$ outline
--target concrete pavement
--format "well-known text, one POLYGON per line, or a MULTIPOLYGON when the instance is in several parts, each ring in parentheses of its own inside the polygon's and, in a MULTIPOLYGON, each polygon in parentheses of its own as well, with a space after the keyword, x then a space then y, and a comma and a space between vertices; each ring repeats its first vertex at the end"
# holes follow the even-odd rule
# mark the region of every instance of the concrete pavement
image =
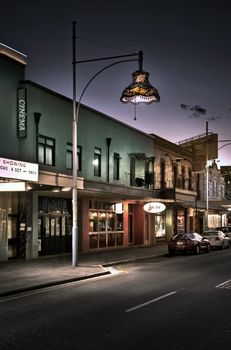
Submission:
POLYGON ((85 253, 78 253, 78 266, 73 268, 72 264, 71 255, 61 255, 41 257, 29 261, 17 259, 4 262, 0 262, 0 297, 8 296, 20 293, 70 282, 78 281, 90 278, 107 275, 111 273, 109 267, 120 264, 148 258, 163 256, 168 253, 167 244, 159 244, 153 247, 133 247, 113 250, 85 253))

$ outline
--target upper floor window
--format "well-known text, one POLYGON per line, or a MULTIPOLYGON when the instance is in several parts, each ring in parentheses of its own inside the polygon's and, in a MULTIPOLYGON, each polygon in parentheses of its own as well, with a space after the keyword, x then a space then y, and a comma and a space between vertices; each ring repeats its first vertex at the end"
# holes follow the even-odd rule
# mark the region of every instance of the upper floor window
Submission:
POLYGON ((113 162, 114 160, 113 167, 113 179, 115 180, 119 180, 120 176, 120 157, 118 153, 114 153, 114 157, 113 162))
POLYGON ((160 183, 161 189, 165 189, 166 187, 165 171, 165 163, 164 159, 161 159, 160 164, 160 183))
MULTIPOLYGON (((73 169, 73 164, 72 149, 72 145, 71 143, 67 143, 66 154, 66 168, 69 169, 73 169)), ((81 146, 77 146, 77 170, 80 171, 81 171, 82 167, 82 150, 81 146)))
POLYGON ((216 195, 216 182, 214 181, 212 181, 212 196, 215 197, 216 195))
POLYGON ((94 159, 93 163, 94 167, 94 176, 100 177, 101 175, 101 149, 99 148, 95 148, 94 151, 94 159))
POLYGON ((178 178, 178 168, 177 164, 173 163, 173 186, 174 188, 179 187, 178 178))
POLYGON ((185 166, 182 166, 181 169, 181 188, 184 189, 185 189, 186 177, 185 166))
POLYGON ((224 190, 222 186, 220 188, 220 198, 223 199, 224 199, 224 190))
POLYGON ((55 164, 55 140, 52 138, 51 138, 44 136, 39 135, 38 142, 38 162, 41 164, 50 165, 54 166, 55 164))
POLYGON ((200 183, 200 174, 196 174, 196 185, 197 199, 201 199, 200 183))

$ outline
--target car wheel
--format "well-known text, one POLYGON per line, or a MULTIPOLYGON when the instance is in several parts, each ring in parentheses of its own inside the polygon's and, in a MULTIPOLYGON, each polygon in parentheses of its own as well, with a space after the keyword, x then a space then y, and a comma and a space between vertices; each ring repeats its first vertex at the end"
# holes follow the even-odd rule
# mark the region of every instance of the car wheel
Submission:
POLYGON ((169 250, 169 255, 172 256, 176 255, 175 254, 175 251, 171 250, 170 252, 169 250))
POLYGON ((194 251, 195 254, 199 254, 200 253, 200 249, 199 245, 197 245, 194 251))
POLYGON ((231 245, 231 242, 229 240, 227 247, 229 249, 231 245))

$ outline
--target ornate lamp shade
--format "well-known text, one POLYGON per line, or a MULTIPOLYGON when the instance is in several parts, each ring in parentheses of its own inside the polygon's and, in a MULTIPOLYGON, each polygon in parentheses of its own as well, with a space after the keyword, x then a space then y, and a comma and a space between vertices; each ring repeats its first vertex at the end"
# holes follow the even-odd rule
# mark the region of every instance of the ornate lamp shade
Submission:
POLYGON ((142 70, 140 70, 133 73, 133 83, 124 89, 120 99, 121 102, 126 103, 131 102, 135 104, 144 103, 149 104, 153 102, 158 102, 160 101, 160 97, 157 89, 152 86, 149 82, 148 80, 149 76, 149 73, 142 70))

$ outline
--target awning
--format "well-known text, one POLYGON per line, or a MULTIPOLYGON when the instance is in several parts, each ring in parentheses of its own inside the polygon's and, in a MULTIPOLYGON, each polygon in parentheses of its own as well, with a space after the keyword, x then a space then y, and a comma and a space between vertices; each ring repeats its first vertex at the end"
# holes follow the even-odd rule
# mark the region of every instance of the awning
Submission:
MULTIPOLYGON (((223 211, 227 211, 227 209, 220 205, 216 203, 212 202, 209 201, 208 205, 208 209, 223 211)), ((198 201, 197 204, 197 208, 200 209, 206 209, 206 202, 204 201, 198 201)))
POLYGON ((182 206, 180 207, 186 208, 186 209, 191 207, 192 208, 196 208, 196 204, 195 202, 187 201, 180 201, 178 202, 177 200, 176 205, 178 206, 182 206))

